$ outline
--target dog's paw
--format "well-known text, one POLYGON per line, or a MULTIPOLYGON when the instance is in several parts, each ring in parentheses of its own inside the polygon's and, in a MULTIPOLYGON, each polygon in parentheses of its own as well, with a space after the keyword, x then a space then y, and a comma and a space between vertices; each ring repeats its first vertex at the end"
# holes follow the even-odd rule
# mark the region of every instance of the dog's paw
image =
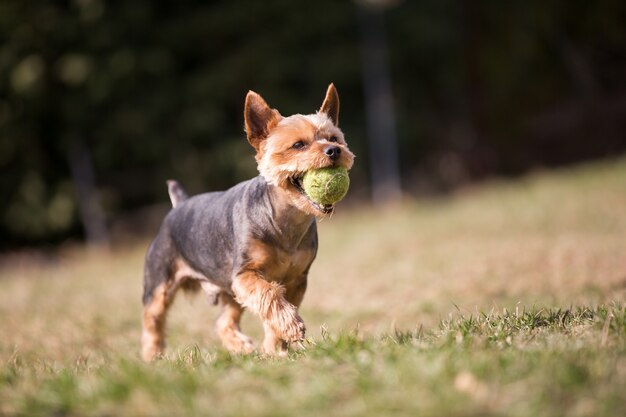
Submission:
POLYGON ((306 328, 304 323, 301 317, 296 313, 295 318, 282 335, 282 339, 289 343, 301 342, 305 337, 306 328))
POLYGON ((304 340, 306 328, 304 322, 297 312, 296 308, 290 304, 286 304, 276 315, 271 322, 270 325, 278 337, 288 343, 298 342, 304 340))
POLYGON ((156 341, 145 335, 142 339, 142 344, 141 355, 142 359, 146 362, 150 362, 162 356, 165 348, 164 343, 156 341))
POLYGON ((233 353, 240 354, 249 354, 253 353, 257 349, 252 339, 247 336, 239 331, 236 331, 226 336, 222 336, 222 343, 226 349, 233 353))

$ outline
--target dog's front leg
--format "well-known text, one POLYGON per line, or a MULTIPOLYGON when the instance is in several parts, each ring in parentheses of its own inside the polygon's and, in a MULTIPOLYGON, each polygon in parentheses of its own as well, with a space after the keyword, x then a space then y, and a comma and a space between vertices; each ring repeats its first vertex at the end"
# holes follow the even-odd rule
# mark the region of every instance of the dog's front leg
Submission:
POLYGON ((268 282, 258 271, 245 271, 237 276, 233 281, 232 288, 238 302, 258 315, 262 320, 265 332, 265 337, 263 345, 266 353, 272 355, 285 353, 285 344, 297 342, 304 339, 305 331, 305 326, 297 311, 297 307, 285 300, 285 288, 274 282, 268 282))

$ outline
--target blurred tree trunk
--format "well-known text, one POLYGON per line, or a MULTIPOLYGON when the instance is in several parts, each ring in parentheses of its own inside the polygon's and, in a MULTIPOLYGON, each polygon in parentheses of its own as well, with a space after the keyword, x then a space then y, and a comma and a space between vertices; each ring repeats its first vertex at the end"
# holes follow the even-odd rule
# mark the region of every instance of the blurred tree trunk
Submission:
POLYGON ((367 135, 369 143, 370 168, 373 200, 374 204, 382 204, 399 200, 402 194, 401 187, 394 107, 385 36, 383 10, 358 5, 358 9, 361 38, 362 67, 365 93, 367 135))
POLYGON ((590 101, 596 96, 600 90, 600 84, 596 79, 592 65, 577 45, 566 35, 561 35, 557 42, 557 49, 559 50, 563 64, 570 78, 576 94, 584 100, 590 101))
POLYGON ((465 133, 452 145, 460 151, 466 173, 472 178, 482 178, 492 174, 497 171, 499 162, 496 154, 492 149, 488 128, 489 124, 486 118, 488 113, 485 106, 485 85, 482 52, 484 42, 482 38, 483 12, 481 3, 471 0, 462 0, 461 5, 461 48, 464 76, 464 91, 463 106, 465 133))
POLYGON ((68 160, 78 202, 78 208, 81 221, 85 232, 87 244, 92 247, 103 248, 108 248, 109 244, 109 239, 104 212, 97 195, 93 165, 89 151, 83 144, 75 143, 69 148, 68 160))

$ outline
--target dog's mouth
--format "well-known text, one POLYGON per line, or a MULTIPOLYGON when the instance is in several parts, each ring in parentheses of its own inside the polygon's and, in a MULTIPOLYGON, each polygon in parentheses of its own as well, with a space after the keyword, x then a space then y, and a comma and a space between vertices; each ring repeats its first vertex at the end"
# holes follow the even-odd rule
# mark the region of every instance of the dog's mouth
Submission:
POLYGON ((322 205, 312 200, 306 193, 302 185, 302 181, 303 173, 297 176, 293 176, 289 178, 291 183, 296 190, 302 195, 313 208, 319 212, 325 215, 330 214, 334 211, 334 204, 322 205))

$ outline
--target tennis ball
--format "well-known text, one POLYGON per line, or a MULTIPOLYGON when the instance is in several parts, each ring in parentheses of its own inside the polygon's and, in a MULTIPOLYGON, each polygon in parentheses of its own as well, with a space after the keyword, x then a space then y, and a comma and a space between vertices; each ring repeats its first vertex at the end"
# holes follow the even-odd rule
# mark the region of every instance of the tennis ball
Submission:
POLYGON ((333 204, 341 200, 346 194, 348 190, 350 181, 347 170, 342 167, 330 167, 306 171, 304 175, 302 181, 303 188, 308 197, 315 202, 324 206, 333 204))

